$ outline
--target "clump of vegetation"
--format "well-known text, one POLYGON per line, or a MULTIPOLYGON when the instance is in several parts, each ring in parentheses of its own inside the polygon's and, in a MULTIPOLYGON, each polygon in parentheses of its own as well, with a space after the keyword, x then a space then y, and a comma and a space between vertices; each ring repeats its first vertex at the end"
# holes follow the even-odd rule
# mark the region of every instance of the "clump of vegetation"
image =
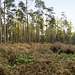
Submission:
POLYGON ((70 54, 75 54, 75 47, 70 45, 59 43, 61 42, 58 42, 54 44, 49 48, 55 53, 59 53, 59 54, 63 53, 70 54))
POLYGON ((16 66, 22 64, 26 64, 24 65, 29 64, 33 64, 34 61, 35 63, 35 58, 32 56, 26 55, 22 56, 24 55, 20 55, 19 57, 11 57, 9 60, 9 64, 11 64, 7 66, 9 67, 16 66))
POLYGON ((61 45, 62 46, 60 42, 58 43, 53 44, 50 48, 53 52, 56 52, 61 49, 61 45))

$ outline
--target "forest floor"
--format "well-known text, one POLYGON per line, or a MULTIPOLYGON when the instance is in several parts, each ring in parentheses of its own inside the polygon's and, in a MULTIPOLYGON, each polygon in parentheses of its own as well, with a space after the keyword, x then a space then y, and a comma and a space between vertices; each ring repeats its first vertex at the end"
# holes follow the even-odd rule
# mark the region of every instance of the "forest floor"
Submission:
POLYGON ((60 43, 50 44, 51 43, 46 44, 34 43, 29 44, 27 43, 21 44, 23 43, 17 43, 15 44, 1 44, 0 47, 0 75, 75 75, 75 46, 73 45, 64 44, 60 43))

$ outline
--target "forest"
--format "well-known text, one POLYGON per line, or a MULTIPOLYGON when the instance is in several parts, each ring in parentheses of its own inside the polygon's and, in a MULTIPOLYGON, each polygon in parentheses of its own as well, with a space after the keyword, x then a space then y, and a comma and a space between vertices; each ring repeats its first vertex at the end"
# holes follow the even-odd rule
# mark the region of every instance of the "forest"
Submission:
POLYGON ((2 8, 0 3, 0 5, 1 9, 0 7, 0 14, 1 12, 0 19, 1 19, 0 22, 0 43, 4 42, 4 43, 8 42, 15 43, 21 42, 20 43, 30 42, 43 43, 51 43, 60 42, 70 44, 75 44, 75 32, 72 32, 73 26, 72 27, 72 22, 68 21, 66 16, 64 12, 61 13, 61 18, 55 17, 55 12, 53 10, 55 9, 52 7, 47 8, 45 5, 44 1, 40 0, 35 0, 35 10, 31 9, 28 9, 28 5, 27 7, 28 1, 25 6, 24 2, 20 1, 16 6, 15 1, 16 0, 6 0, 4 1, 6 2, 2 3, 2 8), (4 8, 3 6, 4 3, 4 8))
POLYGON ((23 0, 25 1, 19 0, 0 0, 0 75, 75 75, 75 34, 73 24, 69 19, 68 21, 67 15, 64 10, 61 12, 61 16, 59 19, 59 14, 56 18, 56 12, 54 12, 54 7, 47 7, 44 0, 23 0), (34 1, 34 10, 32 4, 34 1))

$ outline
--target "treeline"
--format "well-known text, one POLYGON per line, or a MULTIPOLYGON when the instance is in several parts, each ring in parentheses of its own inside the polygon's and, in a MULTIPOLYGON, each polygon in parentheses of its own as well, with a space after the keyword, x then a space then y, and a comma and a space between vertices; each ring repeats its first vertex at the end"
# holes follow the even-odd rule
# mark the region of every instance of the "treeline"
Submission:
POLYGON ((25 6, 24 2, 20 1, 16 7, 15 0, 4 0, 3 4, 2 5, 3 6, 4 4, 4 7, 2 7, 1 6, 1 0, 0 1, 0 20, 1 18, 0 23, 0 43, 4 42, 4 43, 8 42, 17 43, 22 42, 20 43, 30 42, 28 43, 32 42, 43 43, 45 42, 48 43, 63 42, 61 43, 75 44, 75 32, 72 32, 72 22, 68 21, 66 16, 64 12, 61 13, 61 18, 55 18, 55 14, 53 10, 53 7, 47 8, 44 3, 44 1, 40 0, 35 0, 35 10, 29 10, 28 7, 28 1, 26 0, 26 4, 25 6))

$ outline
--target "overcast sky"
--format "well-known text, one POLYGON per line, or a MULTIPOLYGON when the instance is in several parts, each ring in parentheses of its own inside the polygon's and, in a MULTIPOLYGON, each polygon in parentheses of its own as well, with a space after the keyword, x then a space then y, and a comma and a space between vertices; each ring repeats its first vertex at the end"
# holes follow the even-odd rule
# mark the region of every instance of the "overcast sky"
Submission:
MULTIPOLYGON (((67 16, 68 20, 72 21, 73 26, 75 27, 75 0, 42 0, 45 1, 46 6, 50 7, 54 7, 54 11, 56 14, 56 16, 60 17, 61 16, 61 12, 65 12, 66 16, 67 16)), ((75 29, 72 30, 75 31, 75 29)))

